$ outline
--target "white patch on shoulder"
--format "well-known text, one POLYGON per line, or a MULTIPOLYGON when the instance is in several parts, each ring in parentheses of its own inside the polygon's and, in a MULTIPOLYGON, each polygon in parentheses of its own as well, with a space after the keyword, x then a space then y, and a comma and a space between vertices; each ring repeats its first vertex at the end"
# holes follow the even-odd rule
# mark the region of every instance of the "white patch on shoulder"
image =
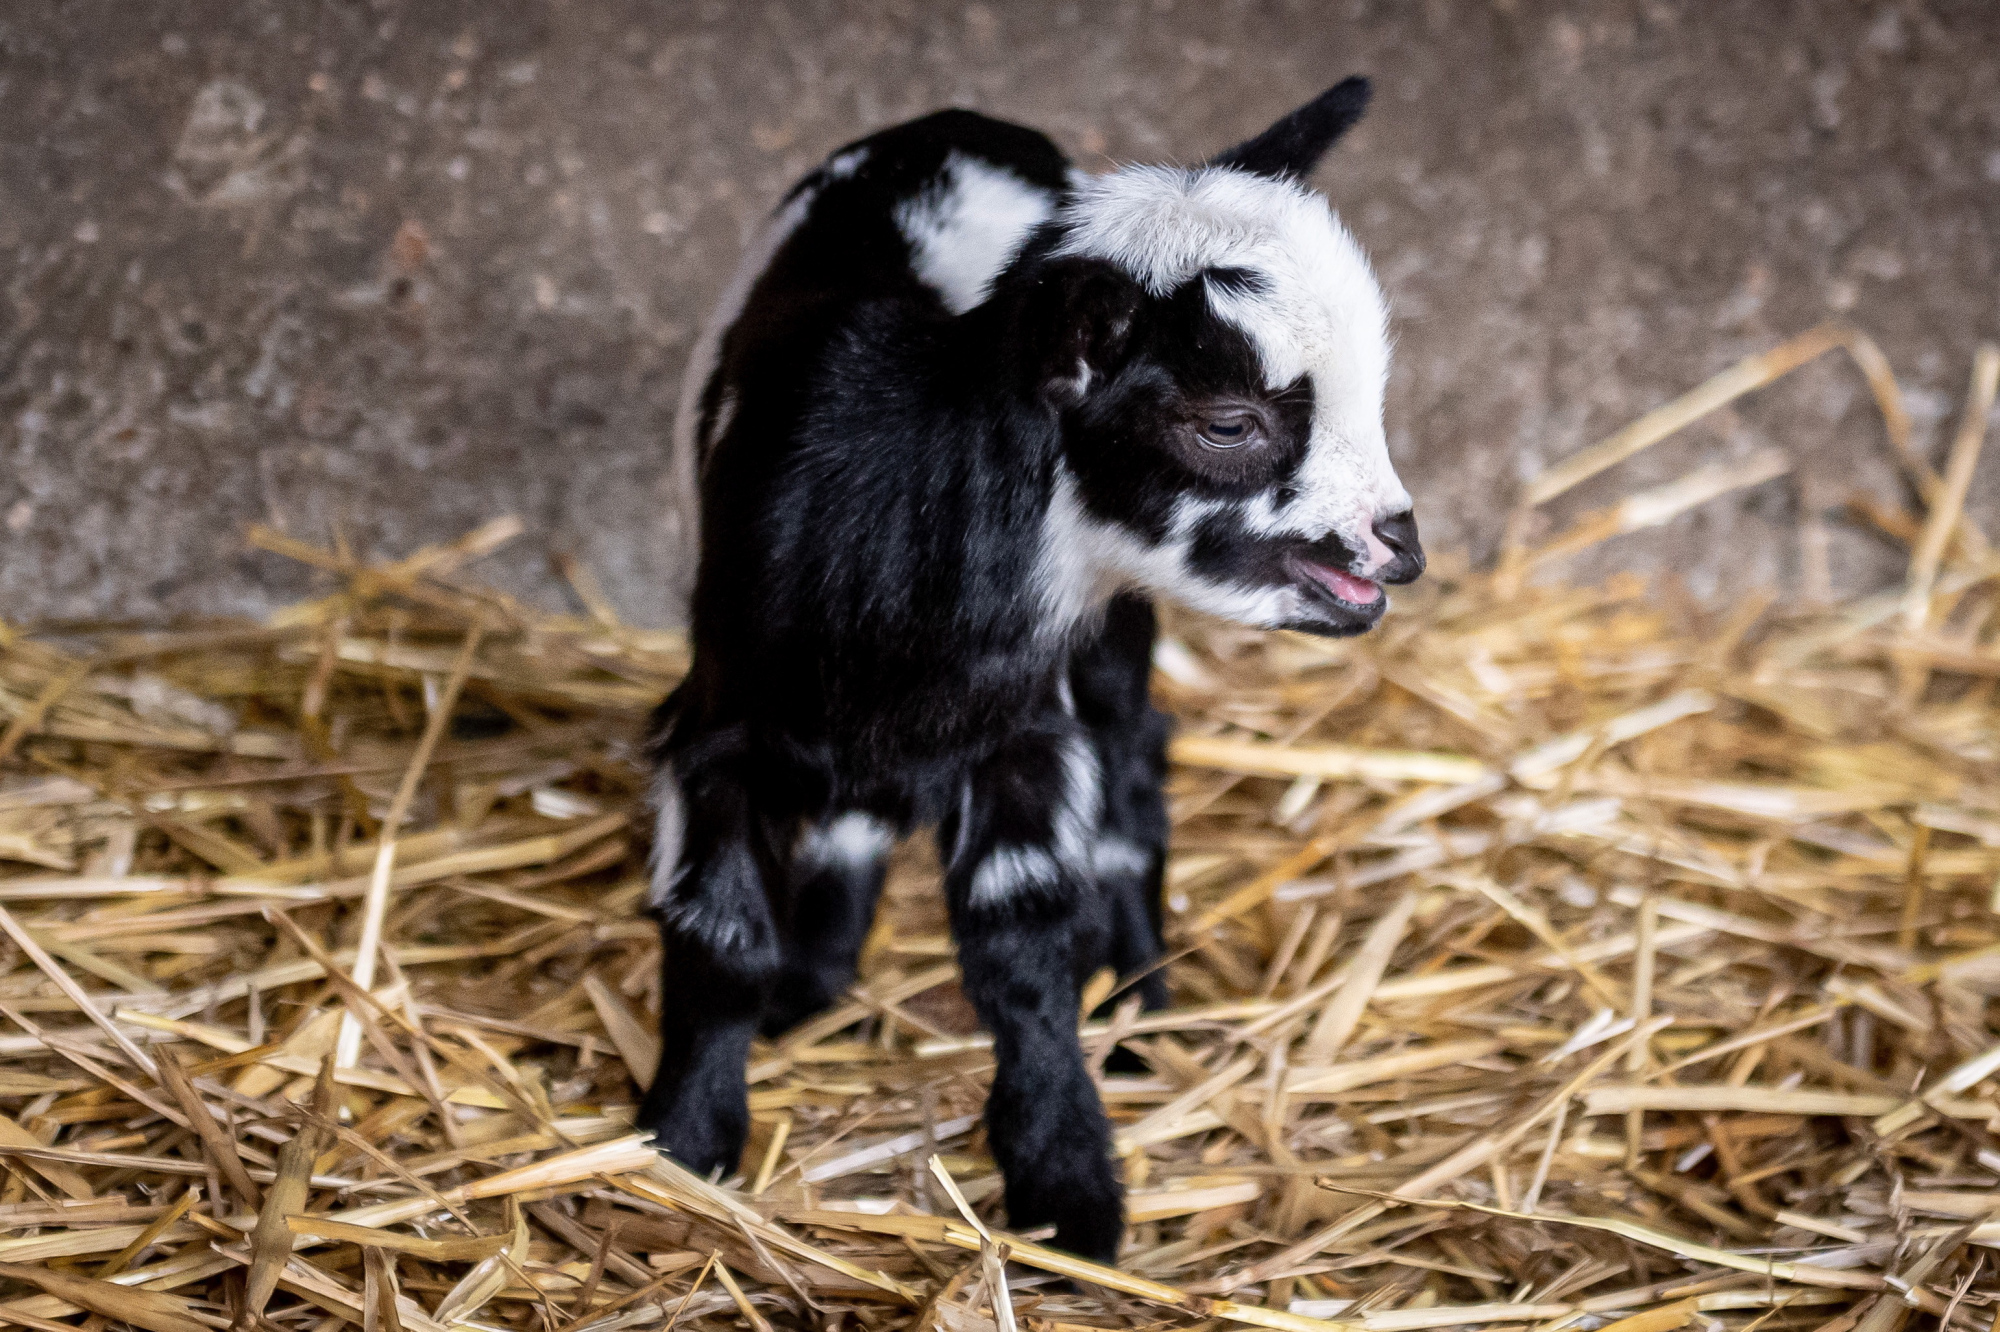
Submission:
POLYGON ((953 151, 946 159, 937 181, 895 209, 895 223, 912 247, 916 276, 937 291, 951 314, 960 314, 982 303, 992 282, 1018 252, 1030 232, 1052 215, 1056 202, 1051 192, 1021 179, 1012 172, 983 160, 953 151))
POLYGON ((854 871, 872 866, 889 850, 894 840, 893 832, 887 824, 865 813, 849 812, 807 827, 801 832, 794 854, 800 865, 854 871))
POLYGON ((1295 182, 1274 180, 1231 169, 1138 166, 1091 178, 1079 185, 1061 214, 1066 235, 1057 253, 1101 258, 1122 268, 1155 295, 1163 295, 1210 268, 1240 269, 1252 275, 1255 291, 1210 286, 1213 312, 1242 329, 1257 349, 1267 389, 1280 389, 1306 376, 1314 389, 1314 417, 1306 460, 1293 479, 1291 499, 1267 495, 1243 509, 1250 528, 1263 534, 1316 540, 1335 534, 1376 568, 1392 556, 1373 536, 1374 522, 1411 507, 1388 454, 1381 416, 1389 357, 1386 303, 1359 245, 1322 198, 1295 182))
POLYGON ((663 762, 659 768, 650 794, 655 816, 655 830, 648 901, 651 908, 660 909, 667 906, 673 889, 683 872, 680 862, 685 839, 685 809, 677 775, 671 762, 663 762))

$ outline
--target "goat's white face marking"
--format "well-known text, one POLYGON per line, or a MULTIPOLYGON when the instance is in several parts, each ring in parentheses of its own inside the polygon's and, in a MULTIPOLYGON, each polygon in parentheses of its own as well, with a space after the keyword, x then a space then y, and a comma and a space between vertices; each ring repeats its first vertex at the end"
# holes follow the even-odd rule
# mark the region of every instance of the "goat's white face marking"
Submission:
MULTIPOLYGON (((1220 168, 1134 167, 1082 181, 1059 219, 1065 233, 1056 254, 1106 260, 1158 299, 1216 270, 1245 276, 1246 281, 1206 283, 1207 309, 1253 346, 1265 393, 1309 383, 1313 411, 1303 456, 1290 474, 1253 494, 1224 497, 1187 494, 1175 498, 1164 536, 1142 536, 1084 512, 1052 513, 1044 542, 1051 566, 1089 558, 1100 582, 1125 579, 1229 618, 1260 625, 1302 624, 1325 619, 1317 598, 1301 585, 1244 581, 1202 572, 1189 559, 1200 532, 1220 519, 1257 539, 1343 547, 1349 558, 1332 576, 1366 579, 1387 569, 1398 557, 1378 536, 1375 525, 1411 507, 1388 455, 1382 417, 1389 351, 1384 298, 1356 242, 1321 199, 1297 184, 1220 168)), ((1069 577, 1063 600, 1092 580, 1069 577)))
POLYGON ((894 221, 911 246, 914 271, 921 280, 939 292, 948 311, 957 315, 983 302, 994 279, 1014 257, 1030 232, 1048 218, 1055 207, 1050 193, 993 164, 955 152, 948 156, 936 184, 896 208, 894 221))
POLYGON ((1093 615, 1126 582, 1169 596, 1196 610, 1246 624, 1277 626, 1304 618, 1304 599, 1293 588, 1243 585, 1202 576, 1191 567, 1189 553, 1194 527, 1213 504, 1190 497, 1177 501, 1171 534, 1162 542, 1150 542, 1126 526, 1097 517, 1086 508, 1072 475, 1059 471, 1045 518, 1035 577, 1045 608, 1044 624, 1059 634, 1093 615))

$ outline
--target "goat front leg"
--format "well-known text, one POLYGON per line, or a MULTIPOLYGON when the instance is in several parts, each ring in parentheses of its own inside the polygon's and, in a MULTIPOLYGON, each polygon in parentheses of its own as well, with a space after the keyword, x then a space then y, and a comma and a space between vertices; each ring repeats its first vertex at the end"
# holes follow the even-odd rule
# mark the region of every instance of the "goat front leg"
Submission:
MULTIPOLYGON (((1161 895, 1170 823, 1163 795, 1171 722, 1150 704, 1149 685, 1156 620, 1151 602, 1129 593, 1112 599, 1097 635, 1079 646, 1072 659, 1070 679, 1077 717, 1090 733, 1102 777, 1102 804, 1090 858, 1106 919, 1104 960, 1133 985, 1147 1011, 1163 1009, 1169 1000, 1164 972, 1157 965, 1164 950, 1161 932, 1161 895)), ((1107 1069, 1138 1072, 1144 1064, 1120 1050, 1107 1069)))
POLYGON ((731 764, 707 764, 682 774, 670 758, 661 762, 654 792, 657 825, 653 898, 662 937, 661 1059, 640 1110, 638 1126, 654 1131, 656 1145, 697 1174, 727 1173, 737 1166, 749 1124, 744 1074, 749 1047, 782 955, 767 890, 773 865, 749 791, 731 764))
POLYGON ((1079 730, 1067 729, 1016 737, 980 767, 969 783, 962 811, 943 832, 950 852, 945 884, 965 993, 995 1038, 996 1073, 985 1111, 989 1142, 1005 1178, 1009 1221, 1018 1230, 1054 1224, 1056 1246, 1105 1263, 1115 1262, 1123 1225, 1123 1188, 1111 1158, 1108 1126, 1077 1039, 1079 981, 1078 925, 1091 891, 1088 836, 1098 814, 1099 778, 1091 747, 1079 730))
POLYGON ((1159 964, 1165 950, 1162 935, 1162 893, 1168 841, 1168 817, 1161 786, 1168 730, 1166 718, 1149 708, 1126 733, 1098 736, 1097 754, 1105 770, 1104 813, 1092 849, 1092 866, 1111 918, 1108 962, 1133 987, 1147 1012, 1165 1009, 1169 999, 1165 973, 1159 964))

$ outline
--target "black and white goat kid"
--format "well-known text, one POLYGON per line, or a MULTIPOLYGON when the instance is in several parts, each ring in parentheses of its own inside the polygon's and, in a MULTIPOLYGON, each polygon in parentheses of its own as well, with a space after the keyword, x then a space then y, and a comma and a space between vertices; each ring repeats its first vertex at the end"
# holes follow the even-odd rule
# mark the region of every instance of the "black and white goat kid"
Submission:
MULTIPOLYGON (((1147 701, 1155 594, 1249 625, 1344 635, 1367 630, 1386 608, 1380 584, 1413 580, 1424 567, 1408 498, 1387 457, 1381 414, 1388 353, 1383 299, 1358 246, 1303 178, 1367 103, 1367 83, 1354 78, 1200 168, 1133 167, 1086 177, 1042 134, 963 111, 942 111, 840 150, 792 191, 734 282, 691 366, 679 445, 699 468, 701 552, 692 612, 694 664, 657 716, 655 904, 663 932, 662 1061, 640 1115, 662 1148, 698 1172, 735 1168, 747 1132, 744 1062, 754 1033, 776 1034, 830 1004, 851 981, 894 838, 935 824, 965 992, 995 1039, 996 1070, 985 1119, 1014 1227, 1054 1226, 1057 1246, 1111 1262, 1122 1231, 1122 1193, 1103 1114, 1076 1040, 1080 983, 1105 964, 1138 976, 1159 958, 1166 720, 1147 701)), ((1148 1005, 1166 1000, 1156 972, 1137 982, 1148 1005)))

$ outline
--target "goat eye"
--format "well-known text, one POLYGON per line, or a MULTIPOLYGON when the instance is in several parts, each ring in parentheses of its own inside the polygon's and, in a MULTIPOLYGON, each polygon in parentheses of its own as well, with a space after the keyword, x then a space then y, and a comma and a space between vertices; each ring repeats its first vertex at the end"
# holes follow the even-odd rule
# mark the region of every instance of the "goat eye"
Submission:
POLYGON ((1261 433, 1261 425, 1255 417, 1247 413, 1238 413, 1206 419, 1202 424, 1199 433, 1203 442, 1212 448, 1233 449, 1250 442, 1261 433))

